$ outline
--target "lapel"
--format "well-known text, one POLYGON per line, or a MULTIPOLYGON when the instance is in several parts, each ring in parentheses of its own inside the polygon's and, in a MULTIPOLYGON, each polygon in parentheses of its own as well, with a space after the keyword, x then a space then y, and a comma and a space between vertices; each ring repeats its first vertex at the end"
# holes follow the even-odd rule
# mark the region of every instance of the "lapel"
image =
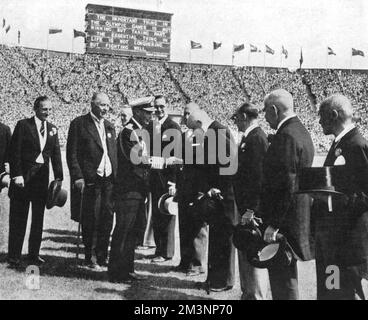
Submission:
POLYGON ((92 118, 92 117, 89 112, 85 117, 85 127, 86 129, 90 134, 94 140, 101 149, 103 149, 102 143, 100 137, 93 119, 92 118))
POLYGON ((30 130, 35 142, 35 144, 40 152, 40 150, 41 150, 39 137, 38 135, 37 128, 35 120, 35 117, 33 117, 29 119, 29 126, 30 130))
POLYGON ((341 140, 334 145, 335 144, 332 144, 325 161, 324 166, 333 166, 338 156, 336 153, 336 149, 340 149, 343 151, 345 147, 345 144, 353 137, 358 134, 358 130, 356 127, 350 131, 345 135, 341 138, 341 140))
POLYGON ((115 137, 113 137, 113 131, 110 123, 108 123, 105 119, 104 124, 106 140, 106 143, 108 151, 108 154, 110 154, 111 148, 111 144, 114 143, 115 139, 115 137))
POLYGON ((51 137, 50 132, 53 132, 52 127, 52 125, 48 122, 46 120, 46 129, 45 127, 46 133, 46 143, 44 149, 45 150, 51 142, 52 140, 52 135, 51 137))

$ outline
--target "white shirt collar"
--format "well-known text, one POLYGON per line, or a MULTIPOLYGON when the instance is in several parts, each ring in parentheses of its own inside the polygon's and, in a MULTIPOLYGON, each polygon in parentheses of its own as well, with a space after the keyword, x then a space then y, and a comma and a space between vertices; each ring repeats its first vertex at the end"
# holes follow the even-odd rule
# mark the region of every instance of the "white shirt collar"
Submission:
POLYGON ((346 134, 355 128, 355 125, 353 124, 348 125, 338 136, 337 135, 334 141, 336 143, 340 141, 346 134))
POLYGON ((95 122, 96 122, 100 125, 102 125, 104 123, 104 119, 102 118, 103 119, 98 119, 93 113, 92 111, 90 112, 91 116, 95 122))
POLYGON ((292 115, 288 116, 281 121, 280 122, 277 127, 277 132, 285 122, 290 119, 296 117, 295 113, 294 115, 292 115))
MULTIPOLYGON (((34 116, 35 122, 38 130, 39 130, 42 124, 42 121, 36 116, 34 116)), ((45 123, 46 121, 44 121, 44 125, 46 125, 46 123, 45 123)))
POLYGON ((142 129, 142 125, 140 125, 138 121, 133 118, 135 117, 132 117, 131 120, 132 121, 137 125, 139 129, 142 129))
POLYGON ((215 121, 209 121, 211 122, 203 123, 202 124, 202 130, 205 132, 203 133, 207 133, 209 126, 215 121))
POLYGON ((166 113, 165 115, 161 120, 160 118, 159 122, 161 125, 162 126, 164 122, 165 122, 168 117, 168 116, 166 113))
POLYGON ((257 122, 256 124, 254 124, 248 127, 243 134, 243 136, 244 138, 248 136, 251 131, 260 126, 259 125, 257 122))

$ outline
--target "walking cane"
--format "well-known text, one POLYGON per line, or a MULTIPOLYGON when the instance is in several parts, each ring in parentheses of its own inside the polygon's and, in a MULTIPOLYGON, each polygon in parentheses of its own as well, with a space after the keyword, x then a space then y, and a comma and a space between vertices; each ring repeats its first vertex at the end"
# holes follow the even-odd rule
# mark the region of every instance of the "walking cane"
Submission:
POLYGON ((80 205, 79 220, 78 225, 77 242, 77 248, 76 259, 76 263, 77 265, 79 260, 80 242, 81 224, 82 219, 83 205, 84 191, 84 187, 83 185, 80 192, 81 194, 80 205))

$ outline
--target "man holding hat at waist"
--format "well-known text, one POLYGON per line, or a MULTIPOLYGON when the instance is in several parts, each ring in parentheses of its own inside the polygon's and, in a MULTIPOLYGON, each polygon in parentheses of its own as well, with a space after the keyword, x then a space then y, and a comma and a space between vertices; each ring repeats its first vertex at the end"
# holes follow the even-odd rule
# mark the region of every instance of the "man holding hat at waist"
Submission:
POLYGON ((341 185, 335 185, 336 189, 345 194, 346 198, 333 198, 332 213, 328 208, 327 201, 315 201, 316 239, 317 299, 351 300, 358 299, 365 299, 361 283, 363 278, 368 279, 368 142, 362 136, 353 123, 353 108, 348 98, 339 94, 331 96, 322 102, 319 109, 320 123, 325 135, 334 135, 335 139, 328 153, 324 166, 335 166, 340 163, 345 165, 339 167, 344 169, 341 177, 335 177, 341 181, 341 185), (339 287, 328 287, 328 277, 332 275, 327 269, 331 267, 338 267, 339 287))

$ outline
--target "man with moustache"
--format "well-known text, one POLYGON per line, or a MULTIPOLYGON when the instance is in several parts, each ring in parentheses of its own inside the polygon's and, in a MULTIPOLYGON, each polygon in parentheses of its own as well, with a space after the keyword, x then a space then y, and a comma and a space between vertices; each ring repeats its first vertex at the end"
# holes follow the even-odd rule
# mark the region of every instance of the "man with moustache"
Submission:
POLYGON ((31 118, 20 120, 17 124, 10 142, 9 157, 11 181, 9 191, 10 205, 8 255, 8 260, 10 267, 18 268, 21 263, 21 255, 27 224, 30 203, 32 203, 32 221, 28 247, 28 263, 34 265, 42 265, 45 261, 39 255, 42 237, 44 214, 48 191, 49 177, 49 164, 51 160, 55 179, 61 185, 63 178, 63 173, 60 149, 58 135, 58 129, 47 120, 52 110, 52 104, 48 97, 44 96, 39 96, 34 103, 34 108, 35 116, 31 118))
MULTIPOLYGON (((259 127, 258 120, 259 109, 252 103, 244 102, 237 110, 231 118, 237 126, 238 130, 241 134, 241 138, 238 149, 238 170, 234 177, 234 187, 236 203, 241 220, 243 224, 251 223, 251 221, 259 211, 260 200, 262 188, 263 168, 263 161, 268 148, 268 142, 267 137, 263 130, 259 127)), ((242 292, 241 300, 265 300, 268 287, 268 276, 266 271, 251 266, 247 259, 246 252, 238 250, 240 280, 242 292)))
MULTIPOLYGON (((116 156, 115 129, 113 125, 108 121, 105 118, 110 108, 110 101, 108 96, 104 93, 99 92, 93 94, 91 101, 91 110, 88 114, 78 117, 71 122, 69 130, 66 148, 66 156, 71 178, 71 193, 72 197, 76 197, 82 193, 82 217, 80 222, 82 226, 82 234, 85 251, 85 265, 90 268, 97 270, 107 267, 108 250, 113 222, 113 204, 112 200, 113 184, 115 179, 117 163, 116 156)), ((74 217, 78 221, 80 217, 74 217)))
MULTIPOLYGON (((167 167, 160 170, 152 170, 150 177, 150 187, 152 195, 152 223, 156 247, 155 256, 151 261, 157 263, 164 262, 171 259, 174 255, 174 247, 168 241, 168 237, 169 225, 172 217, 168 215, 163 215, 158 208, 158 201, 163 194, 175 195, 176 189, 176 172, 174 167, 167 167)), ((152 132, 151 143, 151 156, 167 158, 175 155, 172 151, 170 154, 163 154, 165 148, 172 140, 179 141, 181 136, 181 127, 167 115, 167 102, 164 96, 159 95, 155 97, 154 105, 156 109, 156 117, 158 118, 151 123, 152 127, 148 130, 152 132)))
POLYGON ((314 205, 316 230, 316 260, 317 282, 317 300, 354 300, 365 299, 362 287, 362 279, 368 279, 368 142, 363 137, 353 122, 353 107, 348 98, 340 94, 336 94, 329 97, 322 102, 319 109, 320 122, 324 135, 334 135, 335 139, 328 153, 324 166, 336 166, 341 159, 343 171, 339 171, 342 176, 337 178, 342 181, 336 183, 335 188, 346 195, 346 197, 332 197, 332 213, 328 208, 327 201, 316 200, 314 205), (327 269, 331 267, 338 267, 338 277, 339 287, 328 287, 328 278, 334 276, 327 269))
MULTIPOLYGON (((310 167, 313 161, 314 149, 310 135, 294 112, 293 96, 284 89, 277 89, 266 96, 264 102, 265 118, 271 128, 277 130, 264 159, 263 175, 264 175, 260 208, 261 216, 265 225, 264 240, 269 243, 276 241, 276 235, 280 233, 285 236, 298 257, 302 260, 310 260, 314 258, 314 252, 311 244, 310 225, 310 198, 307 194, 297 195, 293 193, 299 189, 295 174, 303 167, 310 167)), ((276 264, 268 269, 273 300, 298 300, 298 283, 296 258, 289 267, 276 264)))
POLYGON ((150 139, 148 131, 144 131, 149 126, 154 110, 154 97, 144 97, 131 102, 133 116, 120 133, 117 140, 117 149, 118 165, 116 183, 114 187, 114 193, 116 217, 116 224, 113 232, 108 270, 109 281, 113 283, 129 282, 139 280, 143 280, 147 278, 139 274, 134 271, 134 254, 137 238, 142 228, 142 222, 140 219, 145 216, 145 203, 149 190, 149 179, 150 169, 152 166, 148 160, 149 155, 148 151, 147 142, 150 139))

